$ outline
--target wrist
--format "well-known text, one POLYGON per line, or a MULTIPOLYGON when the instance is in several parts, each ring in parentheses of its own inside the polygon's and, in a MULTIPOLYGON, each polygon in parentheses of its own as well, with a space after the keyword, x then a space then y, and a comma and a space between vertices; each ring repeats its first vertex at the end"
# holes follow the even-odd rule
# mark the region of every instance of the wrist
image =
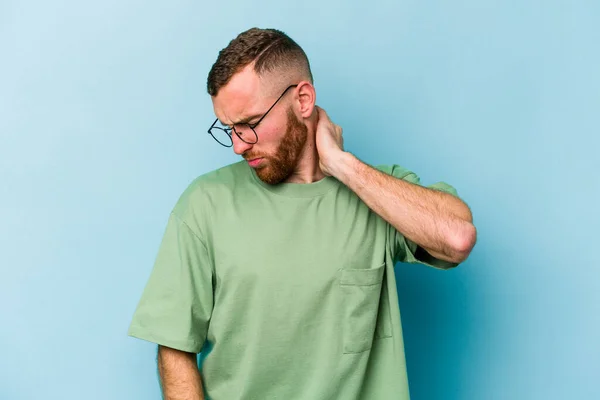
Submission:
POLYGON ((343 150, 336 154, 332 161, 330 171, 332 176, 333 176, 341 182, 346 184, 349 178, 354 175, 354 170, 358 161, 360 161, 351 153, 343 150))

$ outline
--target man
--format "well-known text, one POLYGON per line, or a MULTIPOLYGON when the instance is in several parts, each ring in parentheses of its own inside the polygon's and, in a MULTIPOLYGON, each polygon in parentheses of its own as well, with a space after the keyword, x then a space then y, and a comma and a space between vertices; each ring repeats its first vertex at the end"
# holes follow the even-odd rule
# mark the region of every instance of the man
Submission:
POLYGON ((330 121, 325 111, 315 105, 316 95, 309 63, 304 51, 282 31, 253 29, 242 33, 221 51, 207 78, 216 118, 209 131, 218 142, 232 149, 245 160, 198 177, 187 189, 172 210, 154 268, 130 326, 129 334, 159 344, 158 363, 161 385, 166 399, 250 400, 409 399, 408 386, 394 271, 395 262, 417 262, 444 269, 454 267, 467 258, 477 238, 470 211, 451 187, 442 182, 425 189, 415 174, 397 165, 371 168, 343 149, 342 129, 330 121), (202 352, 202 363, 198 369, 196 354, 202 352))

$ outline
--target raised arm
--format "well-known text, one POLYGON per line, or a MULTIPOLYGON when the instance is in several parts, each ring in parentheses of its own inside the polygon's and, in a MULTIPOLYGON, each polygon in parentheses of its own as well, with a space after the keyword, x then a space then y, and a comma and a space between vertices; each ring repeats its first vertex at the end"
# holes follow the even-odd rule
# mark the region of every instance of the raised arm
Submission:
POLYGON ((324 174, 333 176, 343 183, 359 196, 367 206, 389 223, 406 237, 414 242, 432 256, 438 259, 459 264, 467 258, 475 244, 477 234, 469 207, 461 200, 449 194, 427 188, 399 179, 377 170, 362 162, 350 153, 343 151, 342 129, 331 121, 324 110, 318 108, 319 117, 316 135, 316 142, 319 155, 320 167, 324 174))

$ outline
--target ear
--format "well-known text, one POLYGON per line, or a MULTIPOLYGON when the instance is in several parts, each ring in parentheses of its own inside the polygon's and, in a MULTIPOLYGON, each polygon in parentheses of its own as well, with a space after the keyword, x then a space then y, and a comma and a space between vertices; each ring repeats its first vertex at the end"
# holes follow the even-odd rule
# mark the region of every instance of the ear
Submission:
POLYGON ((298 85, 297 90, 298 96, 299 112, 303 119, 308 119, 312 115, 315 107, 316 99, 316 93, 314 87, 310 82, 306 81, 301 81, 298 85))

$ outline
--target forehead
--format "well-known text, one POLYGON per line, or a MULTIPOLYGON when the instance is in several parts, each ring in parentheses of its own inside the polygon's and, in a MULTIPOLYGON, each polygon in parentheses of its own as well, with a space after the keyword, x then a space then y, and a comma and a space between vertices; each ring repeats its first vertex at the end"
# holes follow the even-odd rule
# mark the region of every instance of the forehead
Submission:
POLYGON ((219 90, 217 96, 212 97, 213 106, 215 114, 220 121, 226 124, 231 124, 234 122, 238 122, 248 117, 261 114, 265 112, 263 103, 265 100, 265 84, 253 70, 252 65, 249 65, 239 72, 235 74, 227 84, 219 90))

